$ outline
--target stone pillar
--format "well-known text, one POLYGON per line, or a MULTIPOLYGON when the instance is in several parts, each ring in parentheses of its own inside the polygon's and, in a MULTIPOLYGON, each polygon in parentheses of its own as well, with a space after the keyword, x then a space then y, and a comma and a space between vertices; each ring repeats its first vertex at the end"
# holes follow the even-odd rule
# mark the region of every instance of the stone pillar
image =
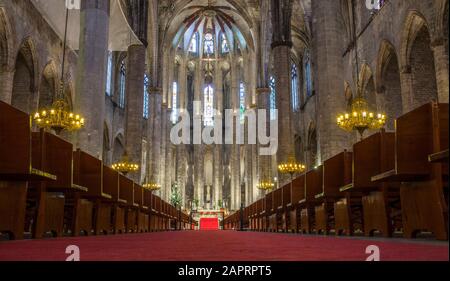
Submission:
POLYGON ((443 38, 432 43, 432 50, 433 50, 437 84, 438 92, 438 98, 440 103, 449 103, 449 70, 448 72, 449 64, 449 58, 446 53, 443 38))
MULTIPOLYGON (((285 43, 273 44, 273 54, 277 61, 274 68, 276 97, 276 107, 278 110, 278 116, 279 136, 278 134, 279 145, 277 153, 277 159, 278 163, 287 161, 288 157, 294 154, 291 120, 291 80, 290 70, 291 44, 290 42, 283 42, 285 43)), ((287 175, 279 175, 280 184, 284 185, 291 178, 287 175)))
MULTIPOLYGON (((128 65, 126 79, 126 115, 125 132, 126 150, 129 156, 129 160, 135 163, 141 164, 142 154, 143 122, 144 122, 143 115, 143 91, 145 67, 145 56, 146 50, 144 45, 133 45, 128 48, 127 65, 128 65)), ((140 171, 139 171, 130 175, 133 180, 140 183, 140 171)))
POLYGON ((11 104, 12 97, 13 83, 14 78, 15 70, 4 69, 6 70, 0 70, 0 101, 7 102, 5 103, 11 104))
POLYGON ((78 67, 75 101, 74 105, 75 112, 80 112, 86 120, 85 127, 77 133, 77 140, 76 147, 80 148, 98 158, 102 158, 103 142, 103 136, 105 97, 105 85, 108 47, 109 23, 109 13, 110 9, 109 0, 100 0, 94 1, 82 0, 80 15, 81 27, 78 60, 77 69, 78 67))
POLYGON ((162 103, 161 88, 150 88, 150 112, 149 121, 151 125, 150 127, 150 131, 152 143, 152 147, 149 151, 150 157, 149 165, 150 177, 153 175, 156 182, 162 185, 160 174, 161 147, 161 111, 162 103))
POLYGON ((167 189, 166 174, 165 172, 166 168, 166 164, 167 158, 166 149, 167 139, 166 128, 168 121, 169 117, 167 115, 167 104, 163 102, 161 110, 161 124, 159 134, 161 134, 161 141, 160 145, 161 145, 160 159, 158 160, 160 168, 160 173, 159 171, 160 176, 161 190, 161 196, 164 200, 166 197, 167 189))
POLYGON ((340 9, 340 1, 312 1, 312 16, 313 28, 312 32, 313 44, 313 61, 314 85, 316 93, 316 102, 318 111, 316 116, 317 124, 318 145, 319 151, 320 161, 327 159, 337 154, 347 147, 348 134, 336 125, 336 117, 338 113, 343 112, 346 108, 346 102, 343 96, 343 80, 342 71, 343 67, 342 50, 342 31, 340 28, 341 15, 335 12, 340 9))
MULTIPOLYGON (((257 95, 258 109, 265 110, 266 112, 266 129, 267 135, 269 135, 270 125, 270 101, 269 103, 270 96, 270 92, 271 92, 270 88, 256 88, 257 95)), ((271 169, 271 163, 272 155, 260 155, 258 149, 258 177, 259 181, 265 180, 272 179, 271 169)), ((265 191, 259 190, 258 193, 258 197, 261 198, 265 195, 265 191)))
POLYGON ((411 68, 408 64, 407 66, 403 66, 400 72, 401 90, 402 101, 403 107, 403 113, 406 113, 412 110, 413 106, 413 90, 412 83, 413 79, 411 71, 411 68))
POLYGON ((165 151, 166 149, 165 171, 165 181, 166 188, 165 197, 168 201, 171 195, 171 191, 173 176, 175 174, 173 171, 175 167, 175 163, 173 163, 173 148, 171 143, 170 138, 171 123, 170 118, 172 110, 168 107, 166 115, 167 117, 165 130, 166 134, 166 138, 165 142, 166 144, 165 151))

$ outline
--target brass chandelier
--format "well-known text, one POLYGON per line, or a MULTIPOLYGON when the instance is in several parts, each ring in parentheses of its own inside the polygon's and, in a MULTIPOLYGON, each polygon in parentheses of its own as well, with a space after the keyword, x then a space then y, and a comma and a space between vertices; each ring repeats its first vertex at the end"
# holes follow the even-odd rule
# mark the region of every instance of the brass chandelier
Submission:
POLYGON ((350 132, 355 130, 359 133, 362 138, 364 132, 369 129, 380 129, 385 125, 386 121, 386 115, 379 113, 375 113, 370 111, 369 106, 366 100, 361 96, 353 100, 351 107, 351 112, 349 112, 342 114, 337 117, 337 123, 340 128, 346 131, 350 132))
POLYGON ((268 179, 266 180, 262 180, 257 184, 257 188, 261 190, 267 191, 271 190, 275 187, 275 183, 272 180, 268 179))
POLYGON ((278 166, 278 171, 283 174, 289 174, 291 175, 304 172, 306 170, 306 166, 300 163, 298 163, 293 155, 289 156, 287 161, 285 162, 280 163, 278 166))
POLYGON ((156 191, 161 189, 161 185, 156 182, 153 175, 152 175, 149 182, 147 179, 143 185, 143 189, 144 188, 151 191, 156 191))
POLYGON ((52 104, 50 108, 42 109, 34 114, 33 119, 39 128, 47 128, 52 129, 59 135, 63 130, 70 131, 75 131, 81 129, 85 123, 85 119, 79 114, 74 113, 70 111, 70 106, 64 98, 64 90, 65 84, 64 79, 65 59, 67 35, 67 30, 69 10, 66 8, 66 16, 64 40, 63 51, 60 86, 55 95, 56 100, 52 104))
POLYGON ((115 163, 111 166, 113 170, 114 170, 123 174, 126 175, 129 173, 135 172, 139 169, 139 165, 134 163, 131 163, 129 160, 127 152, 125 152, 122 157, 122 158, 119 162, 115 163))

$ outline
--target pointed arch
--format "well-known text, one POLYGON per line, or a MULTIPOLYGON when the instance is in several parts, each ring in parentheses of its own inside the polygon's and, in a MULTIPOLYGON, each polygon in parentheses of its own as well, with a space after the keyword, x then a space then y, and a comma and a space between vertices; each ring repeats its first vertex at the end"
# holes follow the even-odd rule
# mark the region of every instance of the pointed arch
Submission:
POLYGON ((11 70, 13 63, 12 53, 13 45, 12 35, 11 37, 12 32, 10 22, 6 13, 3 7, 0 7, 0 71, 11 70))
POLYGON ((377 81, 377 92, 379 95, 380 110, 385 112, 388 119, 386 124, 387 128, 393 130, 394 128, 394 122, 403 112, 403 106, 399 65, 397 54, 394 46, 388 40, 383 40, 380 46, 377 61, 376 79, 377 81))
POLYGON ((59 85, 58 86, 57 71, 56 65, 53 60, 52 60, 47 63, 42 72, 40 81, 39 90, 39 98, 38 107, 43 108, 51 106, 52 103, 57 93, 59 85))
POLYGON ((37 109, 37 100, 35 96, 38 88, 38 64, 35 45, 33 41, 29 36, 22 43, 16 56, 15 71, 13 82, 12 99, 12 105, 17 108, 25 112, 30 113, 37 109))
POLYGON ((411 81, 410 98, 411 102, 411 109, 431 101, 438 99, 436 74, 433 51, 431 48, 431 35, 428 24, 423 16, 414 10, 408 16, 405 22, 404 31, 402 37, 401 58, 402 72, 408 75, 411 81))
POLYGON ((369 65, 365 64, 363 64, 361 68, 361 70, 359 74, 359 84, 360 90, 363 96, 368 102, 370 107, 375 110, 378 107, 377 102, 376 92, 375 81, 373 73, 369 65))

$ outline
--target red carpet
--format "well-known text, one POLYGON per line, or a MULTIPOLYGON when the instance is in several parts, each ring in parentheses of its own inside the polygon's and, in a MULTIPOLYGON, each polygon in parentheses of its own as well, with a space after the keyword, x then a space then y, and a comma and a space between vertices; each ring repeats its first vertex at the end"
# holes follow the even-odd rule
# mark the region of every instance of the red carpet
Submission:
POLYGON ((200 221, 200 230, 218 230, 219 227, 218 218, 201 218, 200 221))
POLYGON ((80 249, 80 261, 250 261, 364 261, 367 257, 365 250, 368 245, 377 245, 380 249, 381 261, 448 261, 448 243, 440 242, 428 242, 397 240, 383 241, 328 237, 307 236, 283 234, 225 231, 187 231, 183 232, 174 232, 88 237, 52 239, 48 240, 36 240, 10 241, 0 242, 0 261, 64 261, 67 256, 64 251, 68 245, 77 245, 80 249))

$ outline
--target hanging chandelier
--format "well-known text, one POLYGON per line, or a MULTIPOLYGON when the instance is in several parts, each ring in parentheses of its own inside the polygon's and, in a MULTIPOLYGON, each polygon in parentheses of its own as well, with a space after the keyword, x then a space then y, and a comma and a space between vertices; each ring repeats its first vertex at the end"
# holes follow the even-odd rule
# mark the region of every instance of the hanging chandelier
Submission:
POLYGON ((139 169, 139 165, 134 163, 132 163, 129 161, 128 154, 125 152, 120 161, 112 165, 112 169, 125 175, 126 175, 129 173, 135 172, 139 169))
POLYGON ((304 172, 306 170, 306 166, 296 161, 295 157, 292 155, 290 156, 289 156, 287 161, 279 164, 278 167, 278 171, 283 174, 289 174, 291 175, 304 172))
POLYGON ((269 179, 270 180, 263 180, 258 183, 257 186, 258 189, 266 191, 271 190, 275 187, 275 183, 271 182, 273 181, 269 179))
POLYGON ((64 97, 64 80, 65 58, 67 35, 67 30, 69 10, 66 8, 66 16, 64 40, 61 73, 61 77, 60 86, 55 96, 56 100, 52 103, 51 107, 40 110, 34 114, 33 119, 38 127, 52 129, 59 135, 63 130, 70 131, 75 131, 81 129, 85 123, 85 119, 79 114, 74 113, 70 111, 70 107, 64 97))
POLYGON ((161 189, 161 185, 156 182, 153 175, 152 175, 149 182, 147 179, 143 185, 143 188, 147 189, 151 191, 156 191, 161 189))
POLYGON ((379 113, 375 113, 370 111, 367 101, 361 96, 353 100, 351 107, 351 112, 349 112, 342 114, 337 117, 337 123, 340 128, 346 131, 350 132, 355 130, 359 133, 362 138, 364 132, 369 129, 380 129, 385 125, 386 121, 386 115, 379 113))
POLYGON ((356 71, 356 81, 357 97, 352 102, 351 107, 351 111, 337 116, 337 125, 342 129, 349 132, 353 131, 357 131, 362 139, 365 131, 369 129, 380 129, 386 124, 386 115, 381 113, 375 113, 370 111, 368 102, 363 96, 363 90, 361 86, 359 75, 359 67, 358 44, 358 38, 355 32, 356 28, 355 17, 355 8, 352 0, 353 28, 353 37, 355 53, 356 71))

